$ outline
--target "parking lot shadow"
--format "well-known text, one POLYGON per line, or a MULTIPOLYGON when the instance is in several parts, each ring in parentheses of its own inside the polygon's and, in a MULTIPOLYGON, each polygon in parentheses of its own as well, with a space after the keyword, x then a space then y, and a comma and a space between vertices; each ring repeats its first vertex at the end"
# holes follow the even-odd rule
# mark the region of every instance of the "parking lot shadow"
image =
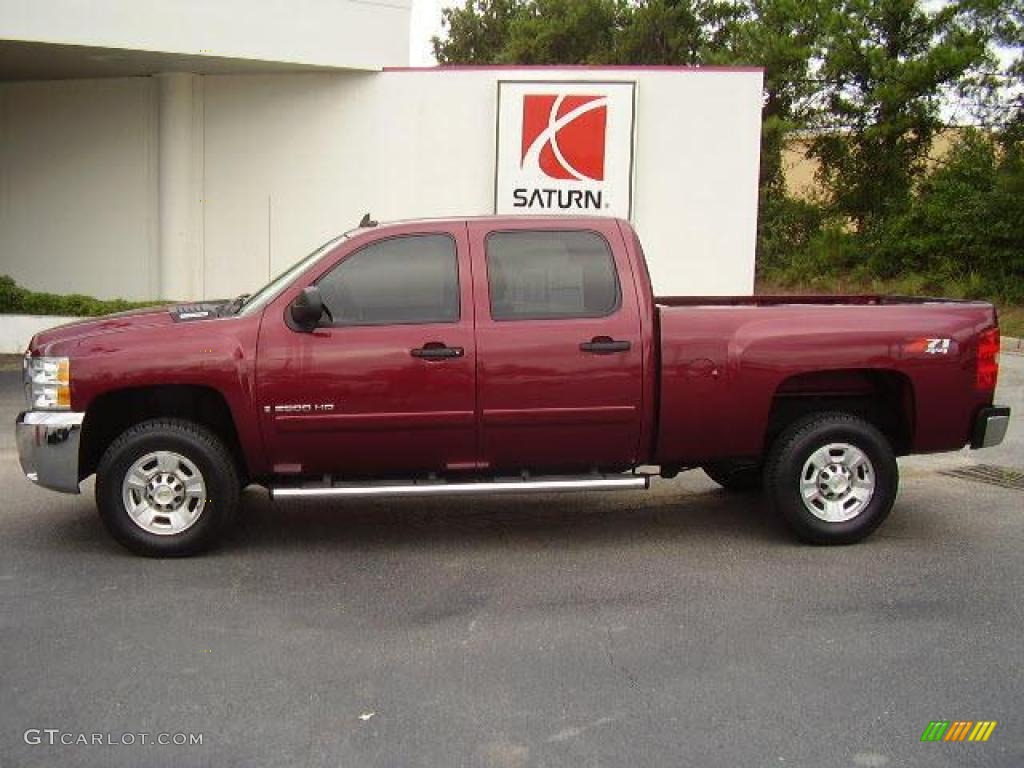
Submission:
MULTIPOLYGON (((258 550, 294 550, 314 547, 347 550, 380 549, 418 549, 447 545, 482 549, 555 545, 567 548, 616 547, 626 542, 685 540, 692 543, 716 540, 756 542, 787 546, 795 542, 759 495, 734 494, 691 480, 687 488, 678 481, 661 481, 653 491, 416 499, 271 500, 264 489, 253 486, 243 493, 241 507, 232 529, 211 555, 258 550)), ((18 510, 6 523, 7 544, 44 553, 115 555, 128 554, 107 535, 94 508, 91 480, 84 483, 81 496, 48 496, 46 508, 18 510)))
POLYGON ((376 500, 347 500, 271 501, 261 489, 251 489, 243 495, 243 506, 227 546, 231 549, 308 547, 312 545, 359 549, 371 547, 418 548, 444 543, 502 548, 550 543, 573 547, 614 546, 634 538, 706 540, 727 538, 786 544, 792 541, 784 527, 758 495, 736 495, 715 489, 686 490, 674 482, 665 482, 657 491, 545 495, 376 500))

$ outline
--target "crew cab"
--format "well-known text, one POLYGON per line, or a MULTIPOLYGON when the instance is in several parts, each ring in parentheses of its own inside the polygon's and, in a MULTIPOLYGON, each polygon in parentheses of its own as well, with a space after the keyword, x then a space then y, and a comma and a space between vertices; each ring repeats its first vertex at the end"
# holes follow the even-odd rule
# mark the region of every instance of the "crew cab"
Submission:
POLYGON ((886 519, 897 495, 899 455, 994 446, 1005 436, 1010 409, 994 406, 999 344, 996 312, 988 303, 874 296, 800 297, 654 297, 639 239, 626 220, 592 217, 482 217, 363 225, 328 242, 252 295, 228 301, 158 307, 78 322, 39 333, 31 342, 24 361, 27 408, 15 425, 22 468, 30 480, 47 488, 76 494, 83 479, 96 474, 95 499, 103 522, 116 539, 139 554, 190 555, 214 543, 230 523, 246 484, 264 484, 274 497, 353 497, 643 489, 655 478, 698 467, 728 490, 761 488, 801 538, 814 543, 849 543, 864 538, 886 519))

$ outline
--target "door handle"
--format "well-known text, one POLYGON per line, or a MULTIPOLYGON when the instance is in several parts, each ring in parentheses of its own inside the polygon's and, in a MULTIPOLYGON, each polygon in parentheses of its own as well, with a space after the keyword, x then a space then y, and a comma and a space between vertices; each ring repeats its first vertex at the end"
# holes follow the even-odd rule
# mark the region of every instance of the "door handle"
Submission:
POLYGON ((608 354, 627 351, 631 348, 631 342, 622 340, 614 340, 610 337, 606 336, 596 336, 591 341, 581 343, 579 347, 581 351, 596 354, 608 354))
POLYGON ((423 347, 412 349, 410 353, 413 357, 430 360, 438 360, 456 358, 461 358, 464 354, 464 349, 461 347, 449 347, 441 342, 427 342, 423 347))

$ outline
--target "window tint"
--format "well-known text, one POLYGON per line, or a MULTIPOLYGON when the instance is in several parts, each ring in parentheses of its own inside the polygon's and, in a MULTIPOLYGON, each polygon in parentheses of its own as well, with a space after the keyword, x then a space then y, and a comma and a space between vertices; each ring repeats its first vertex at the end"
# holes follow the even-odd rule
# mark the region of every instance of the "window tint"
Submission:
POLYGON ((492 318, 498 320, 599 317, 611 314, 619 305, 620 291, 611 251, 605 239, 592 231, 513 231, 492 233, 487 239, 486 255, 492 318))
POLYGON ((335 325, 366 325, 453 322, 458 320, 460 301, 458 283, 458 269, 455 241, 448 235, 415 235, 388 239, 366 246, 348 257, 320 280, 318 284, 325 304, 333 317, 335 325))

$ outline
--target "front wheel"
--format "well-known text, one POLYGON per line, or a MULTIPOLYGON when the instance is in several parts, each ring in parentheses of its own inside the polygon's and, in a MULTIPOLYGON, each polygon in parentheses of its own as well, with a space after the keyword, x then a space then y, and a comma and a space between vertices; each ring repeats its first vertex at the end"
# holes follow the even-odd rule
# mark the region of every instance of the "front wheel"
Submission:
POLYGON ((872 424, 848 414, 835 412, 811 415, 794 423, 775 442, 769 456, 765 475, 769 499, 801 539, 818 544, 848 544, 861 540, 873 532, 888 516, 894 503, 898 487, 898 468, 894 453, 887 439, 872 424))
POLYGON ((240 486, 234 460, 222 441, 210 431, 194 423, 178 419, 159 419, 140 423, 125 431, 106 450, 97 468, 96 501, 102 521, 113 537, 129 549, 139 554, 159 557, 192 555, 212 545, 232 519, 238 506, 240 486))

